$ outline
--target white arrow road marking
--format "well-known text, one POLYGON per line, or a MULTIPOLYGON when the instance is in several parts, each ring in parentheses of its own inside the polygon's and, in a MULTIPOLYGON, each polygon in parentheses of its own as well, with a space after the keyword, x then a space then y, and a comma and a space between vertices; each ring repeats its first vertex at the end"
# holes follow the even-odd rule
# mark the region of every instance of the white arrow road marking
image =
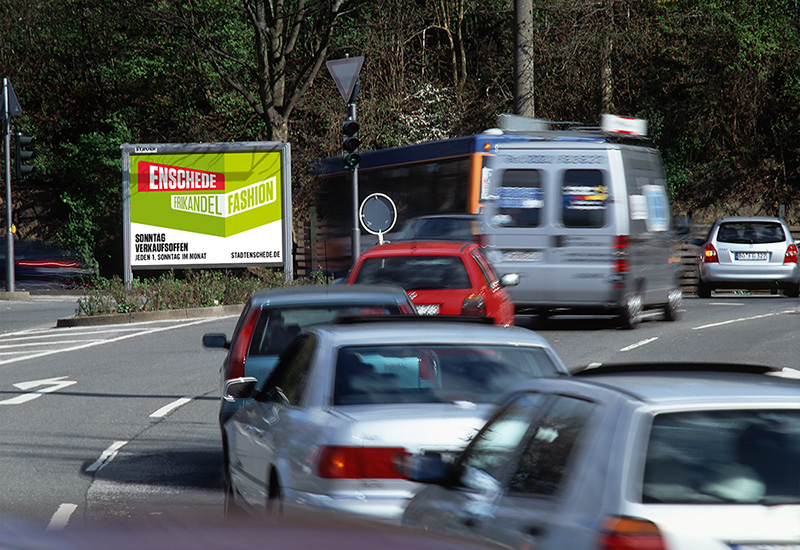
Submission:
POLYGON ((77 508, 77 504, 65 503, 59 506, 59 507, 52 517, 46 529, 49 530, 59 530, 65 528, 71 516, 77 508))
POLYGON ((194 396, 188 396, 179 399, 171 403, 160 408, 151 414, 150 415, 151 418, 160 418, 164 417, 172 411, 185 404, 188 403, 194 399, 194 396))
POLYGON ((64 380, 67 376, 24 382, 14 384, 18 389, 27 390, 40 386, 50 385, 51 386, 39 390, 12 398, 0 401, 0 405, 12 405, 24 403, 40 397, 46 393, 50 393, 68 387, 77 383, 77 381, 64 380))
POLYGON ((86 472, 95 472, 100 470, 113 460, 118 454, 119 449, 128 443, 128 441, 116 441, 103 452, 98 460, 85 469, 86 472))

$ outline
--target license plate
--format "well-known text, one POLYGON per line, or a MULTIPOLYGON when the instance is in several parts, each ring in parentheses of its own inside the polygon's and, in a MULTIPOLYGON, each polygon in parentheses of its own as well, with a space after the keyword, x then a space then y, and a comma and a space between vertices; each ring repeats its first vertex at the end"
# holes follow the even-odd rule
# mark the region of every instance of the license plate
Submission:
POLYGON ((416 305, 417 312, 421 315, 434 315, 438 314, 439 310, 439 305, 416 305))
POLYGON ((531 261, 536 261, 534 262, 542 261, 543 257, 543 253, 540 251, 509 251, 504 253, 503 260, 512 262, 531 261))
POLYGON ((735 252, 735 259, 741 261, 765 261, 769 258, 767 252, 735 252))

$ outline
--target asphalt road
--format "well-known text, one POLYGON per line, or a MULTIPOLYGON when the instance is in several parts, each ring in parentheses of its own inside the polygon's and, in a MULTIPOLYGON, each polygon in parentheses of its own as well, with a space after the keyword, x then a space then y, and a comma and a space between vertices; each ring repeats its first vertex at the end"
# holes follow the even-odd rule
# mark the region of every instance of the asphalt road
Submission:
MULTIPOLYGON (((60 301, 0 302, 0 538, 20 523, 38 529, 92 525, 109 521, 155 520, 161 522, 219 520, 222 514, 222 458, 218 424, 218 371, 223 352, 202 349, 200 342, 204 332, 232 332, 237 317, 158 321, 104 326, 55 328, 57 317, 74 312, 73 297, 60 301)), ((546 337, 572 369, 592 363, 677 360, 751 362, 798 368, 797 350, 800 346, 800 300, 773 296, 750 297, 729 295, 708 300, 686 299, 682 319, 672 324, 648 318, 634 331, 619 330, 611 318, 555 317, 545 320, 521 317, 518 321, 546 337)))

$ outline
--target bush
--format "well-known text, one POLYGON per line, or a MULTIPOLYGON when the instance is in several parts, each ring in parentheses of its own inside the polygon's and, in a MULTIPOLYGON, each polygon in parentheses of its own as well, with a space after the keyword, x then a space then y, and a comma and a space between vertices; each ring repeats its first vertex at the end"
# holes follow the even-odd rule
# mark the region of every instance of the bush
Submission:
POLYGON ((241 274, 215 270, 186 271, 182 277, 177 277, 173 270, 154 278, 134 278, 129 289, 117 275, 109 279, 101 278, 78 299, 77 316, 87 316, 144 311, 153 311, 237 304, 243 304, 253 291, 266 288, 274 288, 293 285, 316 284, 328 284, 332 281, 320 271, 315 271, 309 276, 288 282, 283 272, 275 269, 255 268, 241 274))

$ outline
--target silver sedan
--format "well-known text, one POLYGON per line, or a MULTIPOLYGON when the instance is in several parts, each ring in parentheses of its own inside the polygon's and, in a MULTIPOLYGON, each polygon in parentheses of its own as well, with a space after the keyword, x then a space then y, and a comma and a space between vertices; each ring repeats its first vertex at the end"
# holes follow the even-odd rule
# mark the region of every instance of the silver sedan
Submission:
MULTIPOLYGON (((318 327, 297 337, 285 353, 262 389, 224 425, 227 509, 244 509, 251 512, 274 510, 279 505, 306 505, 396 520, 420 485, 403 478, 401 464, 412 453, 435 453, 450 457, 464 448, 490 414, 501 395, 517 385, 532 378, 566 376, 570 373, 545 339, 526 329, 473 322, 409 317, 405 320, 352 322, 318 327)), ((229 382, 230 394, 252 393, 256 380, 246 378, 229 382)))

